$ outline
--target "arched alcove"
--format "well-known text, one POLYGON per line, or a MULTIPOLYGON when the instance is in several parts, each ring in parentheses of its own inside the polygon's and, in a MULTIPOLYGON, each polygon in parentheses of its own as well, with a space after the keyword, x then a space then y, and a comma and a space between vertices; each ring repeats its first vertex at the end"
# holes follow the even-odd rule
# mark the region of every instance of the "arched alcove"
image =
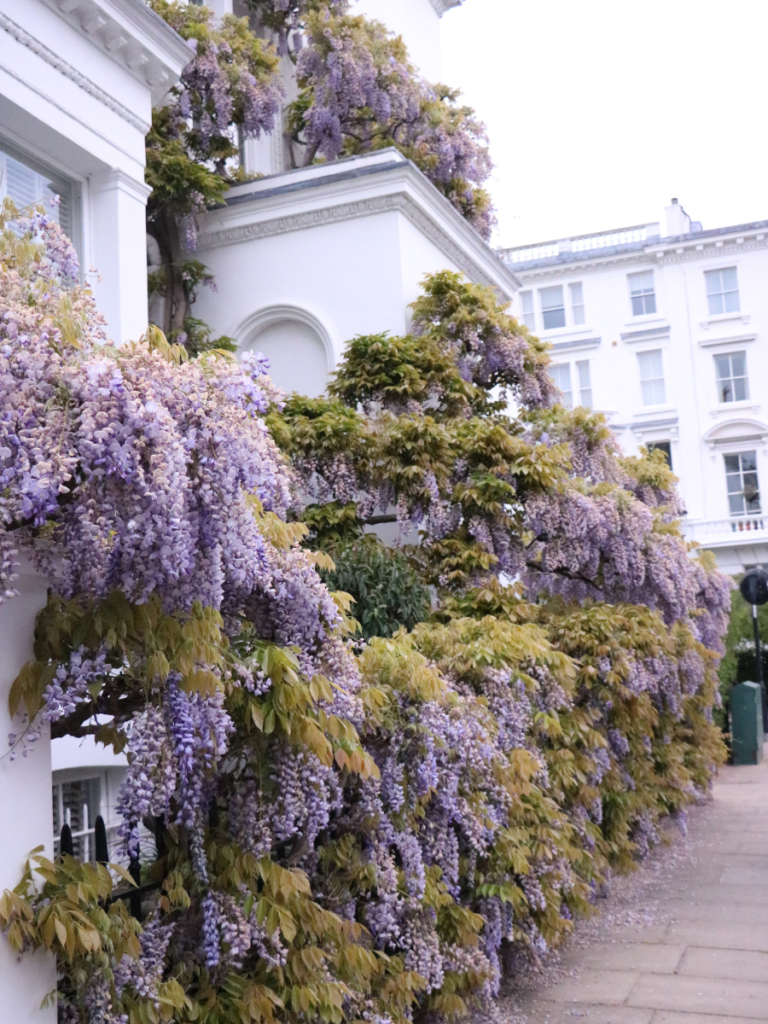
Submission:
POLYGON ((310 397, 317 397, 324 393, 333 364, 333 346, 328 328, 316 314, 297 307, 277 306, 262 310, 250 317, 236 332, 242 351, 262 352, 270 360, 270 373, 275 383, 288 394, 295 391, 310 397))

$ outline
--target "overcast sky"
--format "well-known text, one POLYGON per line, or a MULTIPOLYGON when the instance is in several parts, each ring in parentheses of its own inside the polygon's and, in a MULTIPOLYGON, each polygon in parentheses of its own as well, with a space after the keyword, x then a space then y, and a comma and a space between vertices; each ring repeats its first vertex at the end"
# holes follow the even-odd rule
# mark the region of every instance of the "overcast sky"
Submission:
POLYGON ((673 196, 707 229, 768 218, 768 69, 764 55, 768 29, 768 1, 758 0, 465 0, 464 6, 450 11, 443 19, 443 80, 458 87, 488 126, 495 169, 491 187, 500 222, 494 242, 510 246, 658 220, 673 196))

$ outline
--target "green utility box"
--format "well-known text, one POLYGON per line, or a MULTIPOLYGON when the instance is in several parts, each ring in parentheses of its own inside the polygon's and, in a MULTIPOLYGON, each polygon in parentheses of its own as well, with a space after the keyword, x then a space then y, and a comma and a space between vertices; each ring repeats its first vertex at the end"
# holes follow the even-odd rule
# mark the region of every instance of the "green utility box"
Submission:
POLYGON ((762 712, 762 698, 760 686, 754 682, 748 681, 734 686, 731 691, 731 718, 733 761, 734 765, 756 765, 762 760, 764 738, 762 712))

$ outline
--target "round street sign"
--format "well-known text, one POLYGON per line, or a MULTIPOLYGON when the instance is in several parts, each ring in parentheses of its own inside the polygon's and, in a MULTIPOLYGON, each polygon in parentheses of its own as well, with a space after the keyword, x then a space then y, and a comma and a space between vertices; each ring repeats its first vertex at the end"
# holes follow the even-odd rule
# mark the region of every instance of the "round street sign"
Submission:
POLYGON ((768 572, 761 568, 754 568, 746 572, 740 584, 740 590, 741 594, 747 603, 754 605, 762 605, 768 602, 768 572))

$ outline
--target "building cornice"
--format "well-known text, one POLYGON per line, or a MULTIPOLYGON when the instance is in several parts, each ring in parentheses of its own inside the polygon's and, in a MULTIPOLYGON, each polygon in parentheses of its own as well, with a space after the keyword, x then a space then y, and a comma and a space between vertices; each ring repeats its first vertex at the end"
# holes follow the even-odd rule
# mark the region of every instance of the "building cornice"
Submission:
POLYGON ((519 281, 477 233, 414 165, 395 150, 386 151, 274 176, 234 188, 226 198, 227 205, 208 212, 201 225, 198 246, 201 250, 231 245, 360 218, 399 212, 473 281, 493 287, 508 301, 518 289, 519 281))
POLYGON ((763 221, 755 224, 707 232, 650 241, 623 251, 614 250, 601 255, 598 251, 584 258, 571 258, 559 259, 555 255, 550 261, 528 266, 517 264, 513 272, 525 283, 533 281, 599 272, 614 266, 655 265, 664 265, 703 260, 710 260, 768 248, 768 224, 763 221))
POLYGON ((132 76, 150 88, 153 106, 158 106, 193 56, 185 41, 158 15, 142 0, 41 0, 45 5, 57 13, 80 34, 87 37, 114 61, 129 72, 132 76))
POLYGON ((149 129, 149 124, 139 117, 66 61, 43 44, 5 14, 0 13, 0 29, 61 74, 73 82, 81 89, 118 115, 118 116, 145 135, 149 129))

